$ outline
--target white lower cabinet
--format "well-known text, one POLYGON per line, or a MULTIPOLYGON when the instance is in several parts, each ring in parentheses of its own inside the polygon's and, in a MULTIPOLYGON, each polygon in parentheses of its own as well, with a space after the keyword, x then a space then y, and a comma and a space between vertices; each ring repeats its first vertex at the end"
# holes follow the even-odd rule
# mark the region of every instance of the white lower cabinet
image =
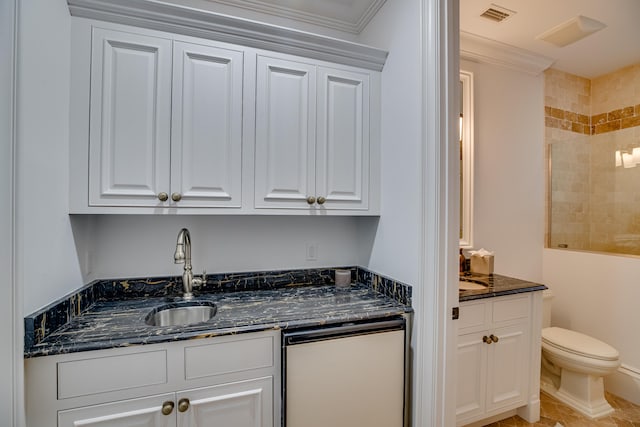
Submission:
POLYGON ((492 417, 500 418, 500 414, 522 408, 518 413, 524 418, 536 418, 532 422, 539 418, 539 405, 540 315, 540 292, 470 301, 461 303, 460 310, 457 358, 457 386, 456 419, 459 426, 492 417))
POLYGON ((205 427, 212 426, 255 427, 272 427, 279 425, 280 415, 280 386, 279 334, 271 331, 235 336, 140 346, 127 349, 102 350, 30 359, 25 360, 27 426, 32 427, 51 426, 56 418, 58 427, 141 427, 145 426, 166 427, 205 427))
POLYGON ((272 377, 257 379, 160 395, 74 409, 59 412, 58 427, 98 426, 103 427, 140 427, 145 426, 154 427, 206 427, 210 426, 263 427, 272 425, 271 411, 261 409, 266 405, 272 404, 272 377))

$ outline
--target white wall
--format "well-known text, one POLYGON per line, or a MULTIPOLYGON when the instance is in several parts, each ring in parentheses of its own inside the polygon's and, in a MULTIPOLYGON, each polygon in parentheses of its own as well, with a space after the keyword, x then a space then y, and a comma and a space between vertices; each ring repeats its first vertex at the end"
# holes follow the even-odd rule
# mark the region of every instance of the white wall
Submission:
POLYGON ((495 273, 535 281, 542 281, 542 249, 544 245, 544 124, 543 75, 533 76, 522 72, 482 63, 478 63, 462 60, 460 68, 474 73, 474 122, 475 126, 474 145, 475 154, 474 173, 474 231, 473 244, 476 249, 483 247, 495 252, 495 273))
POLYGON ((421 109, 422 95, 419 90, 421 83, 421 53, 420 2, 407 0, 395 0, 386 2, 361 35, 361 42, 385 49, 390 52, 382 74, 381 168, 377 172, 381 174, 381 216, 368 263, 369 269, 413 285, 418 284, 421 263, 420 258, 421 184, 421 109))
POLYGON ((59 298, 83 284, 68 215, 68 155, 69 91, 70 19, 66 2, 62 0, 50 0, 21 2, 19 29, 18 73, 18 122, 17 205, 18 215, 17 234, 19 251, 18 256, 18 283, 24 293, 24 313, 28 313, 59 298))
POLYGON ((13 96, 15 24, 14 19, 17 1, 0 1, 0 192, 4 199, 0 206, 0 293, 4 296, 0 300, 0 340, 3 344, 0 349, 0 419, 8 425, 17 424, 18 414, 13 411, 18 408, 17 398, 18 394, 16 382, 18 378, 16 366, 21 348, 13 345, 19 343, 21 329, 19 325, 21 310, 14 308, 17 297, 15 293, 13 271, 13 192, 13 132, 14 100, 13 96))
POLYGON ((552 302, 552 325, 563 327, 590 335, 611 345, 619 351, 624 370, 606 378, 605 384, 606 389, 636 404, 640 404, 640 341, 638 337, 638 325, 640 325, 640 311, 637 306, 640 299, 640 258, 550 249, 545 249, 543 279, 554 295, 552 302))
POLYGON ((255 216, 243 217, 236 216, 196 217, 115 216, 94 216, 89 239, 95 243, 90 246, 93 273, 91 277, 105 278, 137 277, 181 274, 183 266, 174 264, 173 259, 177 234, 182 227, 189 228, 192 239, 192 262, 195 274, 200 274, 204 268, 208 273, 327 267, 343 265, 362 265, 363 260, 358 223, 362 219, 345 217, 280 217, 276 216, 260 217, 255 216), (311 261, 307 260, 306 248, 309 243, 316 244, 317 260, 311 261))

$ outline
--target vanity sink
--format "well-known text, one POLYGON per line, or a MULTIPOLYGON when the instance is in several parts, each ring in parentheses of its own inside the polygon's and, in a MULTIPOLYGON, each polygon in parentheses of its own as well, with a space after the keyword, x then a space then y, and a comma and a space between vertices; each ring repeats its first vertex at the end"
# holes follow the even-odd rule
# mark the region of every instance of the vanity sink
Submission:
POLYGON ((486 289, 488 285, 481 283, 463 280, 459 280, 459 290, 481 290, 486 289))
POLYGON ((152 326, 170 326, 187 325, 206 322, 215 316, 217 309, 215 303, 208 301, 184 301, 170 303, 157 307, 147 314, 145 321, 146 324, 152 326))

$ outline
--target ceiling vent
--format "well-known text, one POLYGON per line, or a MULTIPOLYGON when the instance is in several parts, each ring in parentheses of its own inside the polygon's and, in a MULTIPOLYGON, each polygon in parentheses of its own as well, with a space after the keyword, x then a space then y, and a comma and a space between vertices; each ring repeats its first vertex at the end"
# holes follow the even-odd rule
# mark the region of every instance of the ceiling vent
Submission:
POLYGON ((516 13, 516 12, 497 5, 492 3, 489 8, 484 11, 480 16, 487 19, 491 20, 495 22, 501 22, 508 18, 516 13))

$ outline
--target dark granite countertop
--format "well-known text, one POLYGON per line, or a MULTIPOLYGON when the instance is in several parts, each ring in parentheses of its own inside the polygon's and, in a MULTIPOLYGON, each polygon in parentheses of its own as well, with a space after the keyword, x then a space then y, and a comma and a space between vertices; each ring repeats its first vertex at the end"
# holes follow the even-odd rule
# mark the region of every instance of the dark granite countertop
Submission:
POLYGON ((485 288, 476 290, 459 290, 459 302, 479 299, 496 297, 500 296, 537 291, 547 289, 546 285, 496 274, 488 275, 469 274, 465 275, 460 275, 460 280, 489 285, 485 288))
POLYGON ((25 357, 33 357, 182 340, 275 329, 302 328, 337 323, 386 318, 412 312, 411 306, 386 295, 376 288, 380 282, 377 278, 374 284, 355 283, 347 290, 338 289, 333 285, 302 285, 245 291, 202 293, 196 299, 215 302, 217 309, 216 315, 208 322, 184 326, 151 327, 145 323, 145 317, 153 308, 166 303, 176 297, 159 296, 100 300, 95 302, 83 312, 70 318, 65 324, 25 348, 25 357))

